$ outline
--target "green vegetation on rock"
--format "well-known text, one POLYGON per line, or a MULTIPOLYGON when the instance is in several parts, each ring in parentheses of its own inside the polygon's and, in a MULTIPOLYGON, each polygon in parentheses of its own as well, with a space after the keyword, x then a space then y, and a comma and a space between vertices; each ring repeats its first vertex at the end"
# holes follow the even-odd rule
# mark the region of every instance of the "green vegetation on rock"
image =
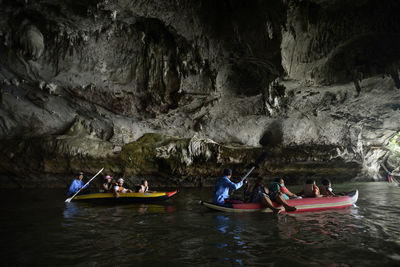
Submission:
POLYGON ((386 147, 391 153, 390 157, 389 155, 388 161, 393 167, 397 167, 400 166, 400 132, 399 132, 391 138, 387 146, 386 147))

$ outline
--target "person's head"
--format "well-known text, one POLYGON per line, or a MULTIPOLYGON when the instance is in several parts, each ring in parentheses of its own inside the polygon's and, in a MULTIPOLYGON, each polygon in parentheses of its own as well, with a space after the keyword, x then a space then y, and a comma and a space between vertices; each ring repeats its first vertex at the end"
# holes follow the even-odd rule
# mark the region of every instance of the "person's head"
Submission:
POLYGON ((274 181, 278 183, 283 186, 284 186, 284 179, 282 178, 276 178, 274 181))
POLYGON ((306 184, 315 184, 315 180, 311 179, 307 179, 306 182, 306 184))
POLYGON ((105 180, 107 183, 111 183, 112 179, 113 178, 109 175, 108 174, 105 178, 105 180))
POLYGON ((83 174, 84 176, 83 172, 80 172, 78 178, 80 180, 84 179, 83 178, 83 174))
POLYGON ((255 183, 257 185, 262 185, 263 178, 259 176, 259 177, 256 178, 255 183))
POLYGON ((232 175, 232 170, 227 168, 225 169, 224 170, 223 175, 228 176, 230 178, 232 175))
POLYGON ((325 178, 322 180, 322 185, 329 187, 331 187, 331 181, 329 179, 325 178))
POLYGON ((123 178, 119 178, 118 181, 117 181, 119 185, 122 185, 124 183, 124 179, 123 178))
POLYGON ((142 180, 141 185, 142 185, 146 187, 148 186, 148 184, 147 180, 142 180))

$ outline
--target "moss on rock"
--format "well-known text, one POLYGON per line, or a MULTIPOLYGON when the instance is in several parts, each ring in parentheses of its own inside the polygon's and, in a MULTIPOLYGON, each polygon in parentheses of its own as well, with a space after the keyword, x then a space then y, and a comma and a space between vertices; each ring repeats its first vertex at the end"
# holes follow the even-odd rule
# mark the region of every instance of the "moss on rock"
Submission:
POLYGON ((388 144, 386 147, 391 153, 388 159, 388 163, 395 168, 399 167, 400 165, 400 132, 399 132, 390 139, 388 144))
MULTIPOLYGON (((175 152, 187 146, 188 142, 188 139, 180 139, 175 137, 162 135, 153 133, 149 133, 144 135, 136 141, 126 145, 122 149, 120 157, 125 170, 125 174, 129 175, 138 173, 143 174, 153 174, 161 171, 163 167, 165 168, 167 164, 163 164, 159 157, 157 157, 158 153, 157 148, 168 146, 167 152, 173 155, 177 155, 175 152)), ((167 162, 172 166, 170 167, 179 165, 178 159, 174 159, 177 157, 173 156, 167 162)))
POLYGON ((268 156, 252 174, 253 177, 259 175, 271 178, 282 176, 291 177, 291 180, 301 182, 308 177, 319 178, 327 177, 338 180, 348 179, 355 176, 361 167, 355 163, 347 163, 342 160, 334 159, 336 155, 336 147, 310 146, 277 148, 253 147, 231 144, 219 144, 211 140, 194 137, 190 139, 152 133, 145 134, 136 141, 125 145, 119 153, 113 153, 110 143, 73 131, 74 134, 68 134, 61 136, 50 136, 38 138, 4 140, 0 141, 0 145, 4 152, 0 157, 0 172, 13 174, 24 178, 42 174, 51 175, 76 173, 81 170, 87 173, 96 173, 100 168, 105 167, 104 173, 109 173, 115 175, 122 175, 128 178, 143 177, 158 177, 159 185, 178 184, 188 186, 208 185, 213 183, 213 178, 220 176, 223 168, 231 168, 234 172, 234 177, 243 176, 263 152, 268 152, 268 156))

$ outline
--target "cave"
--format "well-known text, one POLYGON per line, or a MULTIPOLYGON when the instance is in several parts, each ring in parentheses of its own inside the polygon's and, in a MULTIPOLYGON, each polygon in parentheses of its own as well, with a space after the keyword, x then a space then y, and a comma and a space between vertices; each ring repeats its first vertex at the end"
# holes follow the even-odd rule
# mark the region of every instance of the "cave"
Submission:
POLYGON ((385 179, 386 172, 396 169, 399 163, 398 135, 400 130, 400 86, 399 77, 400 5, 399 1, 290 0, 253 1, 249 3, 237 0, 214 1, 210 0, 122 1, 91 0, 85 1, 5 0, 1 2, 0 61, 0 139, 1 149, 0 178, 2 187, 40 187, 52 182, 52 186, 64 188, 69 182, 70 176, 81 171, 95 173, 102 165, 106 171, 134 181, 145 175, 155 176, 159 186, 174 184, 189 186, 207 183, 207 179, 218 176, 223 165, 243 174, 263 151, 270 155, 255 174, 272 177, 297 176, 299 182, 311 176, 316 178, 378 180, 385 179), (309 168, 303 171, 292 166, 308 164, 309 168), (136 158, 143 165, 131 163, 127 158, 136 158))

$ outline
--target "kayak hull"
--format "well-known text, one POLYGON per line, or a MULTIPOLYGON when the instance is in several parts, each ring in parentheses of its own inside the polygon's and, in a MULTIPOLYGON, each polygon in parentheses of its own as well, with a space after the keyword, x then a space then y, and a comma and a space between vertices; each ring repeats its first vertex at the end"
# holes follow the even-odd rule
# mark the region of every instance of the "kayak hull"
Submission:
MULTIPOLYGON (((312 198, 292 199, 287 200, 288 205, 294 206, 298 209, 293 213, 307 212, 311 212, 327 210, 342 209, 354 205, 358 199, 358 189, 350 192, 343 196, 331 197, 312 198)), ((251 212, 272 212, 271 209, 263 207, 260 203, 251 203, 229 204, 218 205, 210 202, 201 201, 201 204, 205 206, 210 209, 215 210, 227 212, 234 212, 238 213, 251 212)), ((281 209, 281 212, 285 212, 283 206, 277 203, 273 202, 274 206, 281 209)))
POLYGON ((160 201, 164 201, 174 196, 180 191, 176 190, 169 192, 164 192, 142 193, 121 193, 117 199, 112 193, 98 193, 88 194, 77 196, 71 200, 73 201, 78 202, 84 202, 97 203, 108 204, 106 203, 112 204, 135 203, 150 203, 160 201))

